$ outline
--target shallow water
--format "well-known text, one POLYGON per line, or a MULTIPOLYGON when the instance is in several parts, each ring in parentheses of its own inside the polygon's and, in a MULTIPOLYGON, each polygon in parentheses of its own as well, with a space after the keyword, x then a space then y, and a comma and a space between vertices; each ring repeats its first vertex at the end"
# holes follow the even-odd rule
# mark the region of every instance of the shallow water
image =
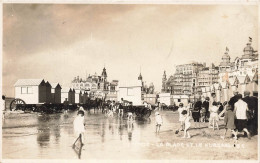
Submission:
POLYGON ((151 159, 205 159, 209 160, 214 159, 229 159, 233 160, 240 159, 257 159, 257 135, 250 140, 242 135, 239 138, 239 143, 245 146, 245 148, 234 148, 232 143, 229 139, 223 140, 220 137, 224 132, 223 120, 219 122, 220 126, 220 130, 213 130, 208 128, 206 123, 202 123, 200 129, 195 129, 193 121, 190 129, 191 139, 182 139, 183 133, 175 134, 175 130, 180 126, 177 113, 170 111, 160 111, 163 118, 160 134, 155 134, 155 124, 154 113, 153 111, 149 119, 134 120, 133 122, 129 122, 125 119, 118 118, 117 116, 110 118, 99 112, 95 114, 92 109, 90 113, 86 112, 85 119, 86 126, 85 139, 85 144, 81 150, 78 148, 73 149, 72 145, 76 139, 73 128, 73 121, 76 116, 76 112, 69 112, 68 115, 60 114, 41 115, 36 113, 34 114, 8 114, 3 122, 2 133, 3 137, 2 152, 3 159, 110 159, 115 160, 122 159, 126 160, 151 159), (229 145, 225 148, 210 148, 205 145, 215 143, 229 145), (189 143, 194 143, 193 147, 187 146, 183 147, 179 144, 189 145, 189 143), (201 143, 203 147, 196 147, 197 143, 201 143), (213 155, 207 153, 215 153, 213 155))
MULTIPOLYGON (((13 158, 36 159, 68 159, 79 158, 79 151, 72 149, 72 145, 76 138, 73 129, 73 121, 76 115, 76 112, 69 112, 68 115, 62 114, 55 114, 43 115, 35 113, 36 114, 9 114, 3 123, 3 158, 9 159, 13 158)), ((85 117, 86 128, 85 137, 85 144, 82 149, 80 158, 83 159, 129 159, 127 158, 141 159, 143 156, 141 148, 137 144, 144 141, 156 141, 157 139, 154 132, 155 128, 153 114, 149 119, 135 120, 130 122, 125 119, 120 118, 116 116, 111 118, 106 117, 100 112, 94 114, 92 110, 85 117)))

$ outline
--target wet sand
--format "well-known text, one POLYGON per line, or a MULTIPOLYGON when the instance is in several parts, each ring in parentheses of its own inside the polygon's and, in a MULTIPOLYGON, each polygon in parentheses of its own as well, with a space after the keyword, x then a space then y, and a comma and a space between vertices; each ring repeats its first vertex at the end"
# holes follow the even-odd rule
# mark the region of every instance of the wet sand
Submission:
MULTIPOLYGON (((243 159, 257 160, 257 144, 258 140, 257 136, 253 136, 250 140, 242 136, 239 137, 238 144, 234 147, 233 141, 229 139, 222 140, 220 137, 224 132, 223 121, 220 121, 220 130, 214 130, 207 128, 207 123, 201 124, 201 129, 195 129, 193 122, 190 130, 191 139, 182 139, 183 133, 175 134, 175 130, 179 127, 178 116, 177 112, 167 111, 162 111, 161 114, 164 121, 159 134, 155 133, 154 111, 149 119, 141 119, 128 122, 127 119, 122 119, 117 117, 109 118, 99 112, 94 114, 92 109, 91 112, 86 114, 85 123, 86 123, 85 144, 82 149, 80 159, 111 159, 115 160, 124 159, 149 159, 153 160, 162 159, 177 159, 194 160, 198 159, 209 160, 230 160, 243 159)), ((72 123, 76 115, 76 112, 69 112, 68 115, 60 114, 44 115, 36 114, 7 114, 5 121, 3 123, 3 144, 2 153, 3 159, 79 159, 79 151, 72 149, 72 145, 76 138, 74 134, 72 123)))

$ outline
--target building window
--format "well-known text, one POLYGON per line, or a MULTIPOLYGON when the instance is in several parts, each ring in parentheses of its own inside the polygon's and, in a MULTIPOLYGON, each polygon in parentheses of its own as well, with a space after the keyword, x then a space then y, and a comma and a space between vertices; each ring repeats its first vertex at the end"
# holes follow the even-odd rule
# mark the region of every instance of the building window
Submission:
POLYGON ((27 94, 27 87, 21 87, 21 94, 27 94))
POLYGON ((28 94, 32 94, 33 92, 32 91, 32 87, 27 87, 27 92, 28 94))
POLYGON ((133 88, 128 88, 127 91, 127 95, 129 96, 133 96, 134 95, 133 92, 133 88))
POLYGON ((32 88, 33 87, 21 87, 21 94, 32 94, 33 93, 32 88))
POLYGON ((178 99, 178 102, 181 102, 181 99, 178 99))

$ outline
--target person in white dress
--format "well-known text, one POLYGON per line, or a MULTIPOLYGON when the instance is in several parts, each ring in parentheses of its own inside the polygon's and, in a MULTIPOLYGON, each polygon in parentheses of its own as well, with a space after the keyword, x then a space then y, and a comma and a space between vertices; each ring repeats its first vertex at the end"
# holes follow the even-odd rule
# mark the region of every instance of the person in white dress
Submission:
POLYGON ((77 138, 73 145, 73 147, 79 138, 80 140, 82 145, 84 145, 84 134, 85 130, 84 117, 84 112, 83 110, 79 110, 76 117, 73 122, 74 128, 74 132, 77 137, 77 138))
POLYGON ((156 128, 156 133, 159 133, 161 125, 162 125, 163 121, 162 116, 158 113, 160 112, 155 112, 155 116, 156 128))
POLYGON ((183 106, 183 103, 180 103, 179 106, 178 110, 179 116, 180 128, 177 130, 176 130, 175 134, 178 134, 180 132, 178 131, 183 131, 184 129, 184 120, 185 118, 182 113, 184 109, 185 110, 186 110, 189 117, 189 112, 191 111, 187 108, 183 106))
POLYGON ((211 124, 213 126, 213 130, 215 130, 215 124, 217 128, 219 131, 218 120, 219 122, 218 109, 219 111, 218 103, 214 101, 212 105, 214 105, 208 110, 210 111, 210 115, 208 127, 211 128, 211 124))
POLYGON ((188 131, 191 125, 190 120, 190 116, 188 114, 187 110, 183 110, 181 114, 184 116, 184 136, 181 138, 186 138, 186 134, 188 139, 189 137, 190 139, 190 135, 189 131, 188 131))

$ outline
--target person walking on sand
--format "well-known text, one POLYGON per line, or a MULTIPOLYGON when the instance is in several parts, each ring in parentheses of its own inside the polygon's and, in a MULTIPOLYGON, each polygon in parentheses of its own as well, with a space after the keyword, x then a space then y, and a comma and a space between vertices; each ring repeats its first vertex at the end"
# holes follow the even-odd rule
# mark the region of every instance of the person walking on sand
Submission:
POLYGON ((235 114, 232 110, 232 108, 229 104, 226 109, 227 111, 225 112, 224 121, 225 129, 224 136, 221 136, 222 139, 225 139, 226 138, 226 134, 228 130, 229 132, 229 129, 234 136, 234 139, 237 140, 237 135, 235 131, 236 126, 235 125, 235 114))
POLYGON ((163 121, 162 116, 158 113, 160 112, 155 112, 155 116, 156 126, 156 133, 159 133, 161 125, 162 125, 163 121))
POLYGON ((84 117, 84 112, 85 111, 79 110, 76 117, 73 122, 74 128, 74 132, 77 137, 76 141, 74 142, 73 147, 75 147, 75 145, 79 138, 82 146, 83 144, 84 146, 84 134, 85 130, 84 117))
POLYGON ((181 138, 186 138, 186 134, 188 139, 189 137, 190 139, 190 135, 189 131, 188 131, 191 125, 190 120, 190 116, 188 114, 187 110, 183 110, 181 114, 183 115, 184 119, 184 136, 181 138))

